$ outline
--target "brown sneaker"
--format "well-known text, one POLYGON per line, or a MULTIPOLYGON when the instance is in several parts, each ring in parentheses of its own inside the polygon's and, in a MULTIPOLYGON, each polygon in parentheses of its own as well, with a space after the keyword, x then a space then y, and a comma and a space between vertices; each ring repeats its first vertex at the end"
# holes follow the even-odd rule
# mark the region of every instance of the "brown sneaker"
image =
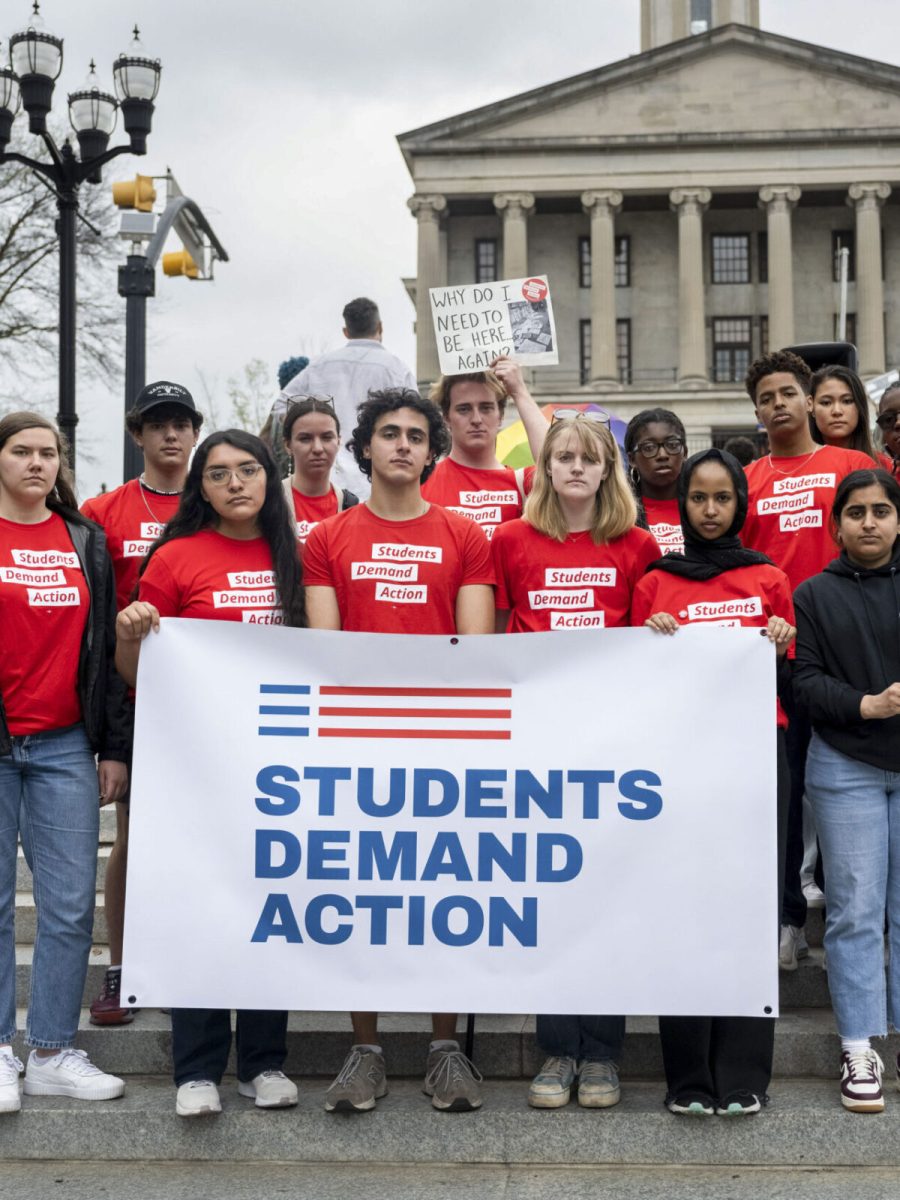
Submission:
POLYGON ((120 998, 121 970, 107 968, 100 994, 90 1005, 90 1023, 101 1026, 110 1025, 121 1025, 129 1023, 133 1020, 133 1012, 128 1008, 122 1007, 120 998))

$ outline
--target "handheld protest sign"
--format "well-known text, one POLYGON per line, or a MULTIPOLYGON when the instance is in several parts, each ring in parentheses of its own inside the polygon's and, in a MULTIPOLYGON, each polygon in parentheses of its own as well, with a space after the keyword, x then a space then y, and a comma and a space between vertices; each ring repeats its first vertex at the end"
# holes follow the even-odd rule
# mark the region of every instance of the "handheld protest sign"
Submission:
POLYGON ((546 275, 527 278, 429 289, 433 322, 442 374, 454 375, 487 369, 498 355, 508 355, 524 366, 556 365, 559 361, 550 290, 546 275))

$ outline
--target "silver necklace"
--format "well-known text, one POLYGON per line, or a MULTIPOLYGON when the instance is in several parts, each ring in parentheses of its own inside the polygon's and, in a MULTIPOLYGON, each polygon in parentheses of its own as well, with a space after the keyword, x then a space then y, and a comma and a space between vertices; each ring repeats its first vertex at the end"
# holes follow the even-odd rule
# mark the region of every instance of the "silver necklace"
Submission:
POLYGON ((170 496, 181 494, 181 490, 169 491, 163 491, 151 488, 145 481, 142 474, 138 480, 142 498, 148 513, 156 525, 165 525, 154 512, 150 506, 147 497, 147 491, 160 495, 170 496))
POLYGON ((824 447, 817 445, 812 452, 805 456, 801 462, 787 470, 775 467, 771 452, 768 456, 768 461, 771 469, 780 474, 785 475, 789 475, 794 473, 802 467, 806 465, 817 452, 824 447))

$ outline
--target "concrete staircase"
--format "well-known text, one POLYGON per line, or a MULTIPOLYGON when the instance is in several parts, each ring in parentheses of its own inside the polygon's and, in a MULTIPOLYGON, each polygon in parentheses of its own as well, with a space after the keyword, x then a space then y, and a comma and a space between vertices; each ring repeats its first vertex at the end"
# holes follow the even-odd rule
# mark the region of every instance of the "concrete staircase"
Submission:
MULTIPOLYGON (((664 1110, 662 1072, 655 1018, 630 1018, 621 1068, 623 1099, 618 1107, 598 1113, 571 1106, 547 1113, 527 1108, 527 1081, 540 1064, 532 1016, 480 1016, 477 1021, 475 1060, 486 1076, 484 1109, 474 1114, 434 1113, 420 1089, 430 1023, 424 1015, 384 1015, 381 1035, 391 1076, 390 1094, 373 1113, 347 1116, 325 1114, 321 1098, 350 1044, 349 1023, 345 1014, 297 1013, 290 1018, 288 1073, 301 1083, 298 1109, 263 1113, 237 1095, 233 1077, 222 1083, 223 1115, 189 1123, 175 1117, 168 1017, 156 1010, 141 1011, 129 1027, 99 1029, 89 1025, 87 1005, 98 990, 108 958, 103 907, 103 885, 113 830, 113 814, 104 813, 98 864, 96 926, 78 1042, 102 1068, 127 1077, 127 1095, 120 1101, 92 1104, 53 1098, 26 1098, 20 1115, 0 1119, 0 1160, 129 1161, 157 1164, 146 1177, 158 1180, 166 1162, 234 1164, 235 1179, 244 1178, 240 1164, 257 1163, 257 1183, 280 1163, 302 1164, 312 1196, 342 1195, 364 1179, 398 1200, 407 1195, 534 1197, 555 1194, 562 1185, 575 1196, 815 1196, 837 1195, 849 1168, 858 1185, 866 1174, 868 1196, 900 1196, 900 1139, 897 1135, 900 1098, 892 1088, 898 1037, 881 1047, 889 1086, 886 1112, 880 1117, 844 1113, 836 1084, 838 1050, 821 952, 822 914, 812 912, 807 932, 813 949, 798 971, 781 979, 782 1016, 776 1030, 775 1074, 768 1111, 753 1119, 700 1121, 674 1118, 664 1110)), ((22 859, 18 873, 16 986, 20 1030, 24 1027, 35 920, 28 867, 22 859)))

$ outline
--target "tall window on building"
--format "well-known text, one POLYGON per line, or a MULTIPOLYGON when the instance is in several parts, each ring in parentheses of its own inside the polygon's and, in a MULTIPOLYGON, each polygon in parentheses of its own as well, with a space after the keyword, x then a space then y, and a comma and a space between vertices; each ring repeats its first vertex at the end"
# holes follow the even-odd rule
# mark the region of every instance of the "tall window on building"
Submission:
POLYGON ((712 283, 750 283, 750 240, 748 234, 713 234, 712 239, 712 283))
MULTIPOLYGON (((856 314, 849 312, 846 315, 846 332, 843 340, 856 344, 856 314)), ((839 331, 839 313, 834 314, 834 325, 833 334, 834 340, 838 340, 840 336, 839 331)))
POLYGON ((475 283, 495 282, 498 277, 498 244, 497 239, 475 239, 475 283))
POLYGON ((580 382, 584 384, 590 381, 591 365, 591 319, 581 319, 579 323, 579 366, 580 382))
POLYGON ((769 351, 769 334, 768 315, 761 315, 759 320, 760 343, 759 350, 760 355, 766 355, 769 351))
MULTIPOLYGON (((626 288, 631 286, 630 275, 630 237, 626 235, 615 236, 614 279, 615 286, 626 288)), ((580 236, 578 240, 578 259, 579 287, 588 289, 591 285, 591 265, 592 261, 590 236, 580 236)))
POLYGON ((632 370, 631 353, 631 319, 617 319, 616 324, 616 341, 617 363, 619 381, 624 384, 631 383, 632 370))
POLYGON ((832 264, 833 280, 838 283, 840 279, 840 251, 844 248, 849 249, 848 270, 848 281, 855 281, 856 256, 855 251, 855 235, 852 229, 832 230, 832 264))
POLYGON ((713 323, 713 374, 715 382, 734 382, 743 380, 749 366, 751 355, 751 317, 714 318, 713 323))
POLYGON ((757 277, 759 283, 768 283, 768 235, 767 231, 761 231, 757 233, 757 277))

